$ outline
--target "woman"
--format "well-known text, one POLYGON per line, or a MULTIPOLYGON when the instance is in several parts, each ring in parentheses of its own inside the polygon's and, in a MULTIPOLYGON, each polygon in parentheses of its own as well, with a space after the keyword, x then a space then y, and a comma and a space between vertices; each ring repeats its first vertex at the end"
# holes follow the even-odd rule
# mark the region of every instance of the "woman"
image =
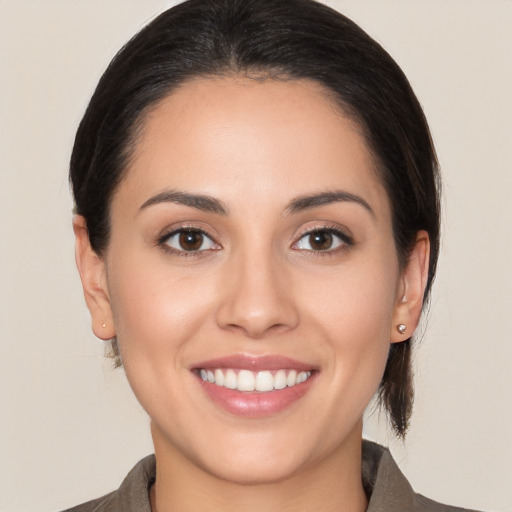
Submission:
POLYGON ((155 455, 138 463, 117 492, 71 510, 269 510, 455 510, 414 494, 384 447, 362 442, 362 414, 377 391, 398 436, 405 436, 412 405, 410 362, 411 341, 434 277, 439 243, 439 209, 437 163, 426 120, 405 76, 384 50, 348 19, 311 0, 190 0, 162 14, 124 46, 103 75, 77 133, 70 172, 77 213, 74 220, 78 266, 96 337, 112 341, 117 364, 122 364, 135 395, 150 416, 155 455))

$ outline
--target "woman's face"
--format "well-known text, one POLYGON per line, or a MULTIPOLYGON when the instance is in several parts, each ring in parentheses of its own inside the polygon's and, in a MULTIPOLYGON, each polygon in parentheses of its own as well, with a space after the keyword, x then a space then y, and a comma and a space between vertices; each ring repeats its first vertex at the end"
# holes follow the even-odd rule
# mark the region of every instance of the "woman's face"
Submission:
POLYGON ((95 330, 101 338, 116 333, 126 374, 136 396, 151 417, 156 448, 225 479, 241 482, 274 481, 307 469, 360 443, 362 413, 380 383, 391 342, 407 338, 396 333, 396 324, 410 321, 404 313, 405 276, 400 272, 393 238, 389 200, 375 173, 375 163, 356 124, 342 115, 319 86, 309 82, 221 78, 199 80, 185 84, 149 114, 125 177, 111 203, 111 237, 99 279, 104 296, 92 310, 95 330))

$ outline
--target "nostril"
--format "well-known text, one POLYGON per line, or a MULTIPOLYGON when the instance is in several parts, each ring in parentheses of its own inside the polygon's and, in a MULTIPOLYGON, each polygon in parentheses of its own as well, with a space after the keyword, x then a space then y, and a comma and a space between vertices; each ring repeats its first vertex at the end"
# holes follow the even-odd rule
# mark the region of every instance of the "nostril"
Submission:
POLYGON ((275 309, 273 311, 263 312, 259 314, 242 314, 240 311, 236 312, 230 312, 230 321, 223 321, 223 315, 228 316, 226 312, 219 311, 217 317, 217 321, 220 327, 235 333, 239 333, 252 338, 260 338, 265 337, 271 334, 275 335, 283 333, 295 328, 298 322, 298 315, 294 313, 293 314, 281 312, 275 309))
POLYGON ((249 323, 246 322, 239 324, 232 323, 225 326, 224 328, 235 333, 238 332, 248 337, 254 338, 256 339, 265 337, 271 334, 279 334, 290 329, 287 325, 281 323, 277 324, 268 324, 263 322, 257 323, 253 321, 249 323))

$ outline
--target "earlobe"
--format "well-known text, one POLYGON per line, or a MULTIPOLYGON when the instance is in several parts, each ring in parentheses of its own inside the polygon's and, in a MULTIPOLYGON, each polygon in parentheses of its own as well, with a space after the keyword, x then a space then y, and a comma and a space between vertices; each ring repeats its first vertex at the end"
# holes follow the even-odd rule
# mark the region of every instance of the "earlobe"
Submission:
POLYGON ((92 248, 90 243, 86 220, 83 216, 75 215, 73 219, 73 228, 75 236, 75 254, 76 262, 80 276, 87 306, 91 315, 92 325, 92 329, 95 335, 99 338, 105 340, 112 339, 115 335, 115 330, 106 277, 106 272, 104 259, 99 256, 92 248))
POLYGON ((417 233, 415 244, 410 254, 408 262, 401 275, 397 299, 394 312, 390 338, 392 343, 396 343, 404 341, 411 337, 417 327, 421 314, 424 295, 428 277, 430 245, 429 237, 427 232, 422 230, 417 233))

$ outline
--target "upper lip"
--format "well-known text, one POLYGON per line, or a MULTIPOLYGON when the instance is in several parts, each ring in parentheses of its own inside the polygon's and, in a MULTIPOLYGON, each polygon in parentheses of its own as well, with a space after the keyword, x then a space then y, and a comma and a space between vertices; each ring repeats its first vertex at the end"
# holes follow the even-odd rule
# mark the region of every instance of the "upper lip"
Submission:
POLYGON ((316 369, 313 365, 298 361, 294 359, 278 355, 272 355, 256 356, 244 354, 235 354, 227 356, 203 361, 193 365, 191 369, 211 369, 222 368, 243 369, 256 372, 268 370, 266 371, 285 369, 292 369, 302 371, 307 371, 316 369))

